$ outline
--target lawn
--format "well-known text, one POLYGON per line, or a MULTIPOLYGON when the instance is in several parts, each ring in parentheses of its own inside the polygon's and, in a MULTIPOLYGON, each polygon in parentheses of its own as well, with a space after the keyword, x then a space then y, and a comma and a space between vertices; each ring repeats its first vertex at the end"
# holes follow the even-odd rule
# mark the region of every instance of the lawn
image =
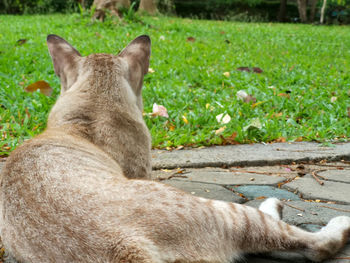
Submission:
POLYGON ((153 147, 157 148, 240 143, 313 140, 324 142, 347 141, 350 135, 349 117, 350 71, 350 29, 344 26, 319 26, 294 24, 246 23, 195 20, 164 17, 141 17, 142 22, 132 23, 109 19, 103 23, 91 23, 89 17, 78 14, 68 15, 57 14, 44 16, 0 16, 0 130, 2 137, 0 145, 0 155, 6 155, 20 143, 45 129, 47 114, 57 98, 60 88, 59 79, 55 76, 46 45, 46 34, 57 34, 69 41, 84 55, 92 53, 118 53, 127 43, 140 34, 149 34, 152 40, 151 74, 146 75, 143 90, 145 119, 153 137, 153 147), (38 92, 26 93, 23 88, 39 80, 46 80, 54 90, 50 98, 38 92), (154 103, 166 106, 170 118, 150 115, 154 103), (236 96, 241 89, 252 97, 251 101, 243 101, 236 96), (239 71, 238 67, 259 67, 263 73, 239 71), (229 115, 231 120, 225 124, 215 118, 220 114, 229 115))

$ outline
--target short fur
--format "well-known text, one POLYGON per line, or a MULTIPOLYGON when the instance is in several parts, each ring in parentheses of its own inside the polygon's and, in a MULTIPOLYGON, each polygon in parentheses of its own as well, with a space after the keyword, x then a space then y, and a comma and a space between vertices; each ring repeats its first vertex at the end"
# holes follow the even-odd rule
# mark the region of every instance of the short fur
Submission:
POLYGON ((54 68, 62 83, 62 93, 49 116, 48 127, 44 133, 18 147, 8 159, 3 170, 0 197, 1 236, 6 249, 20 262, 92 262, 154 263, 177 262, 230 262, 245 252, 266 252, 274 250, 298 251, 310 259, 320 261, 331 256, 344 246, 350 234, 350 218, 345 216, 332 219, 327 226, 317 233, 310 233, 280 221, 281 203, 276 199, 268 199, 259 210, 241 205, 195 197, 169 186, 152 181, 129 179, 139 177, 148 178, 150 170, 150 137, 142 118, 142 108, 141 91, 143 76, 148 70, 150 51, 150 39, 146 36, 138 37, 117 56, 100 54, 83 57, 64 40, 51 34, 48 38, 49 50, 54 62, 54 68))

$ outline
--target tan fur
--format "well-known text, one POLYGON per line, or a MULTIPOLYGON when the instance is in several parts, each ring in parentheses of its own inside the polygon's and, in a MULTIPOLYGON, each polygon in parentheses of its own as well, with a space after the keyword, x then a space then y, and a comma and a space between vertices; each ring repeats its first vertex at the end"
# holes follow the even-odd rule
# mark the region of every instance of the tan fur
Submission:
POLYGON ((1 236, 6 249, 20 262, 92 262, 131 262, 135 263, 196 262, 230 262, 245 252, 265 252, 275 250, 287 250, 298 251, 313 260, 319 261, 329 257, 342 248, 350 233, 350 217, 337 217, 318 233, 309 233, 285 223, 278 218, 282 203, 275 199, 268 199, 259 210, 241 205, 198 198, 166 185, 150 181, 126 178, 148 177, 150 170, 150 137, 142 118, 141 90, 143 77, 149 67, 150 41, 146 35, 137 38, 117 56, 98 54, 83 57, 63 39, 51 34, 48 38, 49 50, 54 62, 55 72, 60 76, 62 84, 62 94, 50 113, 47 131, 17 148, 8 159, 3 169, 0 198, 1 236))

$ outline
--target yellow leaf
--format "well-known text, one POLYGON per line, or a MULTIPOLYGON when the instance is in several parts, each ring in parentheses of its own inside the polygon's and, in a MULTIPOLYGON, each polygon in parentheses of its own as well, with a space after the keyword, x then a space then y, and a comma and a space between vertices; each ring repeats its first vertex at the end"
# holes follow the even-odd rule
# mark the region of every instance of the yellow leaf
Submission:
POLYGON ((27 92, 34 92, 38 90, 43 94, 47 96, 49 96, 51 95, 53 90, 52 89, 50 86, 50 84, 45 81, 41 80, 31 84, 24 89, 27 92))
POLYGON ((217 135, 222 133, 226 128, 226 126, 224 126, 215 131, 216 136, 217 135))
POLYGON ((252 107, 253 109, 259 105, 264 103, 267 101, 262 101, 252 104, 252 107))
POLYGON ((322 201, 320 199, 316 199, 315 201, 316 203, 320 203, 322 201))
POLYGON ((227 77, 231 76, 230 75, 230 73, 228 72, 224 72, 223 75, 227 77))
POLYGON ((206 109, 208 109, 210 105, 208 102, 206 105, 206 109))
POLYGON ((186 125, 187 124, 189 123, 186 117, 183 115, 182 118, 186 125))

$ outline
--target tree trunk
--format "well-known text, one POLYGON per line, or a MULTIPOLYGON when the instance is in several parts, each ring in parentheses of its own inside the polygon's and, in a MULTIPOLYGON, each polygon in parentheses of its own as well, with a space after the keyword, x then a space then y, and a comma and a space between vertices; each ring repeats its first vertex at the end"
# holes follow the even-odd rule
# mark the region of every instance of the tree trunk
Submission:
POLYGON ((299 15, 300 18, 302 23, 306 23, 307 21, 307 0, 297 0, 299 15))
POLYGON ((312 22, 310 23, 314 22, 316 12, 316 8, 318 0, 311 0, 311 8, 309 22, 312 22))
POLYGON ((155 2, 155 0, 141 0, 140 2, 139 11, 144 11, 152 15, 155 15, 153 14, 157 13, 157 8, 155 2))
POLYGON ((281 0, 279 11, 277 19, 280 22, 285 22, 286 20, 286 14, 287 4, 287 0, 281 0))
POLYGON ((323 0, 323 4, 321 9, 321 13, 320 22, 322 25, 324 22, 324 18, 327 2, 327 0, 323 0))

